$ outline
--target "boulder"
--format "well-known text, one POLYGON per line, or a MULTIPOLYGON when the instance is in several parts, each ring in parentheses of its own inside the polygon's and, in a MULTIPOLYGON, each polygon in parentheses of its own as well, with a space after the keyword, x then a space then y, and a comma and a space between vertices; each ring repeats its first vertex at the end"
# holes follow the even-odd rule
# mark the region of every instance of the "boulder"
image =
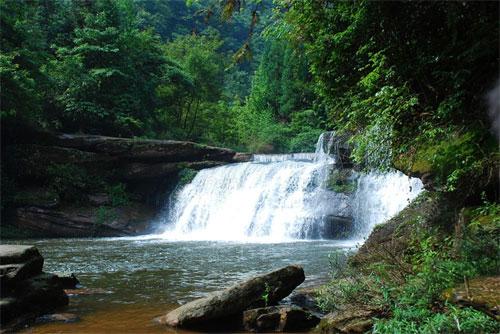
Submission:
POLYGON ((401 259, 411 247, 412 242, 414 242, 413 237, 419 230, 424 230, 434 226, 452 226, 455 219, 454 212, 454 203, 441 194, 437 193, 424 191, 405 208, 395 216, 384 223, 376 226, 372 231, 365 243, 359 248, 358 252, 348 259, 350 264, 367 273, 371 272, 371 267, 373 263, 382 262, 389 264, 396 264, 400 266, 406 262, 401 259))
POLYGON ((42 270, 44 260, 37 249, 33 246, 15 245, 0 245, 1 286, 0 293, 0 323, 4 325, 17 319, 33 317, 67 304, 68 298, 63 289, 59 279, 56 275, 43 273, 42 270))
POLYGON ((347 238, 352 235, 352 233, 354 230, 354 219, 351 217, 340 216, 334 215, 328 215, 325 219, 323 225, 323 233, 322 237, 329 239, 340 239, 347 238))
POLYGON ((2 294, 7 293, 12 289, 20 282, 24 280, 42 273, 42 271, 44 260, 38 251, 34 246, 14 245, 0 245, 0 287, 2 290, 2 294))
POLYGON ((211 293, 207 297, 195 300, 184 305, 170 312, 165 316, 158 319, 161 323, 176 327, 193 328, 201 328, 205 329, 215 327, 220 324, 222 319, 230 319, 237 323, 240 319, 244 310, 269 305, 274 305, 292 292, 294 288, 301 284, 305 278, 303 269, 300 266, 292 265, 280 269, 267 274, 255 277, 224 290, 211 293))
POLYGON ((233 157, 233 161, 236 162, 247 162, 252 161, 253 157, 253 154, 249 153, 243 153, 237 152, 233 157))
POLYGON ((17 264, 26 262, 35 258, 40 258, 41 256, 37 248, 33 246, 27 245, 14 245, 4 244, 0 246, 0 265, 11 264, 17 264))
POLYGON ((80 283, 74 273, 62 272, 55 272, 54 274, 56 275, 60 285, 63 289, 76 289, 79 285, 80 283))
POLYGON ((362 307, 358 305, 351 305, 351 306, 328 314, 323 317, 317 328, 317 332, 324 334, 348 333, 350 334, 367 332, 373 327, 375 317, 381 315, 381 310, 367 307, 362 307))
POLYGON ((265 332, 269 331, 280 332, 296 332, 309 330, 315 326, 320 322, 320 318, 309 311, 300 307, 294 306, 270 306, 272 307, 267 307, 248 310, 243 313, 243 325, 245 330, 257 332, 265 332))
POLYGON ((465 280, 466 282, 444 292, 444 296, 446 300, 460 306, 465 306, 474 308, 485 313, 498 320, 500 320, 500 276, 496 276, 492 277, 481 277, 470 280, 471 281, 465 280))
POLYGON ((290 296, 289 298, 292 304, 293 305, 308 309, 313 311, 317 313, 321 312, 316 300, 317 296, 318 287, 311 288, 303 288, 295 290, 290 296))
MULTIPOLYGON (((20 282, 15 288, 6 298, 7 302, 2 304, 1 313, 1 322, 4 324, 22 315, 31 314, 35 316, 68 304, 68 298, 58 281, 57 276, 50 274, 43 273, 36 276, 20 282)), ((3 294, 1 299, 4 299, 3 294)))

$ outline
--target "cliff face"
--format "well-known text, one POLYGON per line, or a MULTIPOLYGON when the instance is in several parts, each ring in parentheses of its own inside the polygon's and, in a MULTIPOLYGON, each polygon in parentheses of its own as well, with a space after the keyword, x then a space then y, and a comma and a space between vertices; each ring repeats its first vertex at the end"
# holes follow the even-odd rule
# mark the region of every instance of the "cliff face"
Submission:
POLYGON ((241 158, 233 150, 196 144, 191 142, 163 140, 148 140, 87 135, 37 133, 31 136, 23 135, 21 140, 4 143, 2 155, 2 222, 2 237, 17 236, 21 233, 28 235, 55 237, 117 236, 144 233, 151 229, 150 222, 162 206, 164 200, 180 179, 189 175, 193 176, 196 170, 217 166, 232 162, 240 162, 241 158))

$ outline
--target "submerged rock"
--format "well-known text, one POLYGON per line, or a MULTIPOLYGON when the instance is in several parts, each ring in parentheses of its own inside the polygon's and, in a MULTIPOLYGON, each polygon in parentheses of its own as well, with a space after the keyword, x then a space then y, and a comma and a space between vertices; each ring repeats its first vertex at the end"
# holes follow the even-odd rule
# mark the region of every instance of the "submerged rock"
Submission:
POLYGON ((165 316, 158 319, 160 323, 175 327, 194 328, 217 328, 224 322, 233 324, 237 324, 240 322, 243 310, 269 305, 273 305, 290 294, 295 288, 303 282, 305 278, 303 269, 299 266, 292 265, 280 269, 267 274, 255 277, 224 290, 211 293, 207 297, 195 300, 184 305, 170 312, 165 316))
POLYGON ((56 322, 71 323, 79 321, 80 319, 76 314, 70 313, 56 313, 54 314, 49 314, 39 317, 34 321, 37 323, 56 322))
POLYGON ((262 332, 270 331, 281 332, 290 332, 305 331, 310 329, 317 325, 321 319, 309 311, 300 307, 294 306, 270 306, 272 307, 267 307, 248 310, 243 313, 243 324, 245 329, 249 331, 262 332))

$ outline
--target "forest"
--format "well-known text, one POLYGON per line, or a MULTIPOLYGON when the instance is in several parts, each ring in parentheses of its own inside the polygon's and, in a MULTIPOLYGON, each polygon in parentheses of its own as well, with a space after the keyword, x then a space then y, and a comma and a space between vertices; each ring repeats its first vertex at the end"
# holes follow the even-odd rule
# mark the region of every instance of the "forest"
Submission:
MULTIPOLYGON (((499 169, 500 109, 500 9, 498 1, 459 1, 215 0, 164 1, 160 0, 0 0, 0 102, 2 148, 19 141, 33 129, 54 133, 87 134, 126 138, 188 141, 243 152, 265 154, 314 152, 317 139, 326 130, 348 139, 350 158, 357 172, 398 170, 410 177, 420 178, 427 192, 392 222, 398 223, 406 237, 395 253, 387 254, 369 241, 385 229, 376 227, 365 245, 372 253, 362 251, 353 258, 333 253, 331 282, 319 289, 317 300, 324 312, 333 312, 348 304, 378 310, 369 329, 375 333, 496 333, 500 330, 498 315, 441 301, 444 290, 477 277, 499 277, 500 239, 499 169)), ((2 209, 12 206, 10 190, 16 179, 2 168, 2 209)), ((112 183, 119 197, 127 198, 123 184, 112 183)), ((69 183, 76 183, 72 170, 67 171, 69 183)), ((2 153, 2 167, 9 157, 2 153)))
POLYGON ((252 23, 250 7, 233 19, 221 20, 218 13, 209 14, 208 3, 195 3, 190 6, 180 1, 2 1, 2 119, 7 129, 22 123, 55 131, 99 134, 112 136, 186 140, 253 151, 298 151, 311 149, 311 143, 324 126, 324 117, 318 108, 313 108, 314 100, 311 78, 303 50, 290 48, 284 40, 262 37, 260 33, 271 19, 270 2, 259 4, 261 19, 252 23))

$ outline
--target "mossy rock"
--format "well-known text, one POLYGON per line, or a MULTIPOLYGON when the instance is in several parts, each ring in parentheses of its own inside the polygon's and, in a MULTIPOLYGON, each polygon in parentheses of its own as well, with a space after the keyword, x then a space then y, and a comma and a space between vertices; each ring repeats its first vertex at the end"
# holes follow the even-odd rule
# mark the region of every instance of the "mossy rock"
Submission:
POLYGON ((379 263, 391 263, 408 255, 411 251, 414 238, 419 235, 421 231, 426 231, 433 227, 441 227, 451 230, 455 217, 452 203, 440 193, 427 191, 420 194, 409 206, 404 209, 397 215, 385 223, 377 226, 372 232, 366 241, 355 255, 349 259, 349 263, 354 266, 362 270, 370 271, 373 265, 379 263))
POLYGON ((337 193, 344 193, 348 194, 356 192, 357 186, 356 177, 352 169, 333 169, 330 174, 328 178, 327 184, 327 188, 337 193))
POLYGON ((443 294, 443 298, 447 301, 462 306, 470 307, 483 312, 495 318, 500 321, 500 276, 495 276, 491 277, 479 277, 463 283, 453 288, 446 290, 443 294))

